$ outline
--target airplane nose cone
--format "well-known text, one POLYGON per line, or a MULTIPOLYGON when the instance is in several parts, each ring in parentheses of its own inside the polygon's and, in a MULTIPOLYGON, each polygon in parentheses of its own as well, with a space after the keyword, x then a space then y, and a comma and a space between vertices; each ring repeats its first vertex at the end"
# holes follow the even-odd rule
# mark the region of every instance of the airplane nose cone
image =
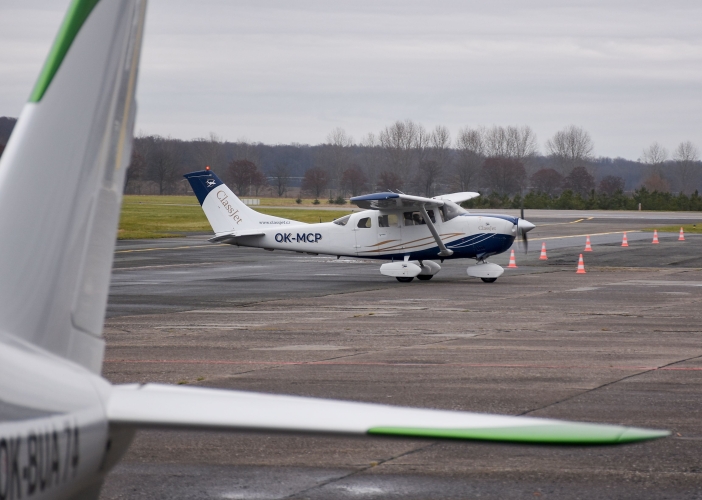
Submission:
POLYGON ((523 219, 519 219, 518 222, 518 226, 520 230, 524 233, 525 233, 535 228, 535 225, 523 219))

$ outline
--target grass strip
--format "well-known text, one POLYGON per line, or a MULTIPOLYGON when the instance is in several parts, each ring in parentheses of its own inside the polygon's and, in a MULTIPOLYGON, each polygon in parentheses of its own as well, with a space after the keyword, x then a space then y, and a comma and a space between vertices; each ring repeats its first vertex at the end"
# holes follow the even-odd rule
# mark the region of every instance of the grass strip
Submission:
MULTIPOLYGON (((212 230, 201 207, 195 198, 190 196, 146 196, 128 195, 124 197, 118 232, 118 239, 150 239, 176 237, 188 233, 212 233, 212 230)), ((352 212, 347 210, 290 209, 282 208, 263 208, 256 211, 278 217, 309 223, 328 222, 352 212)))
POLYGON ((644 231, 653 232, 655 228, 659 232, 666 232, 679 233, 681 226, 685 232, 683 233, 698 234, 702 233, 702 222, 699 224, 688 224, 672 226, 668 226, 653 228, 648 228, 643 230, 644 231))

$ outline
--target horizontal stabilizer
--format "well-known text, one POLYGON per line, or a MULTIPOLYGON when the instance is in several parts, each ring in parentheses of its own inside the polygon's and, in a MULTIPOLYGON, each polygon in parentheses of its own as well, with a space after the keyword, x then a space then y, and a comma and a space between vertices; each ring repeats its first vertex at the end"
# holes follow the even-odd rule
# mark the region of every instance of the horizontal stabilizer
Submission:
POLYGON ((385 405, 213 389, 151 384, 141 385, 113 386, 107 409, 109 423, 136 427, 175 428, 246 431, 316 433, 350 435, 373 435, 490 441, 520 443, 597 445, 626 443, 665 437, 669 432, 620 426, 570 422, 544 419, 389 406, 385 405))
POLYGON ((262 231, 258 230, 246 230, 221 234, 220 234, 207 240, 213 243, 235 243, 237 238, 246 237, 264 236, 266 234, 262 231))

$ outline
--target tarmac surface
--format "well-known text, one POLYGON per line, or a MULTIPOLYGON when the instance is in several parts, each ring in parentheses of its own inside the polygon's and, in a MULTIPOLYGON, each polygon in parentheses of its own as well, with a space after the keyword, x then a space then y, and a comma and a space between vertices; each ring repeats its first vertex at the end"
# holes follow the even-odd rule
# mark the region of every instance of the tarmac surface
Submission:
MULTIPOLYGON (((122 462, 108 475, 101 498, 236 499, 463 498, 702 498, 702 235, 688 235, 682 243, 676 233, 659 233, 661 244, 652 246, 649 228, 702 222, 702 213, 526 211, 526 218, 538 226, 530 234, 529 255, 516 251, 518 269, 510 269, 492 285, 467 276, 465 270, 473 261, 446 261, 432 281, 404 284, 378 274, 379 262, 211 245, 204 234, 175 239, 118 242, 105 333, 107 344, 104 375, 114 383, 155 382, 249 390, 413 406, 612 423, 671 430, 672 437, 648 443, 615 447, 545 447, 423 440, 363 439, 237 433, 140 431, 122 462), (587 275, 574 274, 580 252, 584 256, 587 275), (548 261, 538 260, 542 242, 547 243, 548 261), (594 252, 583 252, 586 234, 590 234, 594 252), (621 248, 622 231, 626 231, 630 247, 621 248)), ((489 260, 507 266, 508 253, 489 260)))

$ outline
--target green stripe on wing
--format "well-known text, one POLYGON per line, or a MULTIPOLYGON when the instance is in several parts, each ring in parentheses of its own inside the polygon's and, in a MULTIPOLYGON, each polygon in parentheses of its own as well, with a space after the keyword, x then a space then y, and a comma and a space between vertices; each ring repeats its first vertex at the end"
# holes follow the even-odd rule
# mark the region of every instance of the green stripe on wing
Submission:
POLYGON ((61 64, 72 43, 83 24, 99 0, 73 0, 69 8, 45 63, 29 99, 30 102, 39 102, 44 94, 61 64))
POLYGON ((575 445, 597 445, 620 444, 656 439, 668 436, 671 432, 610 425, 568 423, 549 424, 511 427, 504 427, 461 429, 416 428, 392 427, 377 427, 367 430, 368 434, 379 435, 466 440, 492 441, 518 443, 575 445))

